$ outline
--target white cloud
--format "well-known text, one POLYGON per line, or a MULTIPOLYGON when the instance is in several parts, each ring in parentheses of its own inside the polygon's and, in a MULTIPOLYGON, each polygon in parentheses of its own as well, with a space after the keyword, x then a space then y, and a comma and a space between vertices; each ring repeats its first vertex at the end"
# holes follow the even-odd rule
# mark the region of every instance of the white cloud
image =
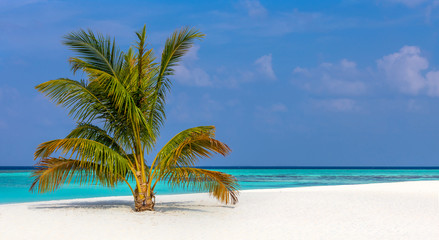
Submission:
POLYGON ((228 68, 222 67, 218 68, 217 74, 212 76, 215 82, 215 86, 225 86, 235 88, 244 83, 250 83, 255 81, 272 80, 276 80, 277 78, 272 66, 272 54, 268 54, 263 56, 262 56, 255 60, 252 65, 243 67, 235 68, 228 68))
POLYGON ((199 52, 200 46, 198 45, 193 45, 189 50, 184 56, 184 61, 188 62, 192 62, 197 60, 199 59, 198 54, 198 50, 199 52))
POLYGON ((296 67, 293 71, 293 78, 292 82, 311 92, 321 94, 328 94, 338 96, 355 96, 362 95, 370 91, 371 87, 382 87, 387 85, 401 93, 411 95, 425 95, 435 97, 439 97, 439 71, 429 70, 429 60, 422 56, 420 48, 416 46, 404 46, 397 52, 384 56, 376 61, 376 69, 367 68, 365 69, 358 69, 355 62, 344 59, 337 63, 330 63, 326 62, 322 63, 316 68, 308 68, 296 67))
POLYGON ((309 71, 305 68, 297 67, 293 70, 293 74, 294 73, 309 74, 309 71))
POLYGON ((348 112, 357 111, 360 109, 355 100, 349 99, 330 99, 328 100, 323 100, 315 101, 314 104, 317 108, 320 108, 328 111, 339 112, 348 112))
POLYGON ((344 59, 337 63, 322 63, 319 67, 307 69, 307 68, 296 67, 293 71, 293 83, 300 85, 303 88, 311 92, 320 93, 324 93, 336 95, 360 95, 366 92, 366 86, 362 79, 365 78, 366 73, 359 71, 355 62, 344 59))
POLYGON ((201 86, 210 86, 232 88, 236 88, 243 84, 251 83, 256 81, 273 80, 277 78, 272 66, 272 58, 271 54, 265 55, 247 64, 244 63, 236 67, 231 67, 219 66, 214 70, 207 72, 196 65, 198 58, 196 51, 199 48, 195 48, 196 50, 192 52, 189 52, 183 61, 179 66, 174 67, 175 71, 175 77, 176 81, 184 85, 201 86))
POLYGON ((395 53, 385 56, 377 61, 378 67, 379 69, 383 70, 389 83, 395 87, 402 92, 415 95, 419 93, 426 85, 426 81, 422 75, 421 71, 428 69, 428 60, 420 55, 420 51, 419 47, 413 46, 405 46, 395 53))
POLYGON ((263 5, 257 0, 242 0, 241 2, 240 0, 240 5, 246 10, 249 16, 254 17, 258 17, 265 16, 267 13, 267 11, 263 5))
POLYGON ((343 69, 347 70, 349 69, 356 70, 356 66, 357 66, 355 62, 347 60, 348 59, 342 59, 340 63, 340 65, 343 69))
POLYGON ((255 63, 258 67, 258 71, 263 74, 267 77, 272 80, 276 80, 276 76, 273 70, 272 65, 272 54, 268 54, 261 57, 256 60, 255 63))
POLYGON ((430 96, 439 96, 439 71, 431 71, 426 74, 426 76, 427 94, 430 96))
POLYGON ((198 51, 200 47, 198 45, 194 45, 190 50, 184 57, 183 61, 178 66, 174 67, 175 73, 174 71, 175 76, 174 76, 176 80, 180 83, 185 85, 198 86, 211 86, 212 82, 208 73, 196 65, 196 61, 198 60, 198 51))
POLYGON ((429 61, 421 55, 421 51, 419 47, 415 46, 405 46, 395 53, 385 56, 377 61, 378 68, 384 71, 386 79, 390 84, 392 86, 403 93, 414 95, 424 94, 435 97, 439 96, 439 71, 428 70, 429 66, 429 61))
POLYGON ((181 65, 174 67, 175 73, 175 79, 180 83, 185 85, 198 86, 210 86, 213 84, 211 83, 209 74, 202 69, 198 67, 189 68, 184 65, 181 65))

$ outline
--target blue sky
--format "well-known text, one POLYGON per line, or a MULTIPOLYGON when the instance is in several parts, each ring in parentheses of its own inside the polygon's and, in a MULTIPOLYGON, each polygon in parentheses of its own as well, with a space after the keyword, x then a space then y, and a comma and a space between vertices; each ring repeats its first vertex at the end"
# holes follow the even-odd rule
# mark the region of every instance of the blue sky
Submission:
POLYGON ((13 0, 0 2, 0 165, 32 165, 34 148, 41 142, 64 137, 74 125, 74 121, 67 117, 66 110, 56 106, 33 88, 39 83, 61 77, 80 78, 71 74, 67 59, 73 54, 61 44, 63 35, 81 28, 89 28, 114 36, 124 50, 134 41, 134 32, 146 24, 151 45, 158 57, 165 40, 176 28, 187 25, 196 27, 207 35, 203 41, 198 42, 177 69, 167 108, 168 120, 163 130, 160 145, 179 131, 197 125, 217 125, 217 138, 227 143, 234 151, 229 157, 202 161, 200 165, 363 166, 439 166, 439 0, 398 0, 282 1, 63 1, 13 0))

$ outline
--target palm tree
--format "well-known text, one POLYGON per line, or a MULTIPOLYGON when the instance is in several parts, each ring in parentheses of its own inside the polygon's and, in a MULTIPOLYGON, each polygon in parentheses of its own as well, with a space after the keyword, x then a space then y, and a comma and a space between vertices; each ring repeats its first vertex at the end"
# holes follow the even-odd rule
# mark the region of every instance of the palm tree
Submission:
POLYGON ((173 69, 197 39, 202 39, 205 35, 195 29, 186 27, 175 31, 166 41, 160 61, 156 62, 153 52, 146 43, 146 27, 136 33, 138 41, 125 52, 120 51, 112 38, 87 30, 82 30, 68 34, 63 43, 78 55, 69 59, 73 73, 81 70, 88 79, 79 81, 64 78, 48 81, 38 85, 36 89, 44 94, 57 104, 70 109, 69 114, 79 123, 65 138, 45 142, 39 145, 34 155, 39 160, 33 173, 34 180, 30 191, 46 192, 58 189, 62 184, 77 181, 83 184, 100 184, 109 188, 124 182, 131 189, 134 199, 136 211, 154 210, 155 199, 154 190, 158 182, 165 181, 172 187, 179 186, 186 188, 208 192, 222 202, 234 204, 237 200, 237 180, 233 176, 221 172, 195 168, 198 159, 219 154, 226 156, 231 150, 227 145, 215 139, 215 126, 201 126, 188 129, 179 133, 163 146, 149 165, 145 158, 156 146, 156 142, 165 119, 165 101, 171 85, 170 77, 175 73, 173 69), (131 186, 129 182, 135 182, 135 186, 131 186), (59 153, 58 157, 51 156, 59 153))

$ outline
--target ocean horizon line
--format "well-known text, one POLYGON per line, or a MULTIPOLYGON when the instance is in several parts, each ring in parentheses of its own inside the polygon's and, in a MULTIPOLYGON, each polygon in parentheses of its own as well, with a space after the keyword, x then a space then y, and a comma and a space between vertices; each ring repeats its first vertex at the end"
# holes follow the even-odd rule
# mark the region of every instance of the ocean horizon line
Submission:
MULTIPOLYGON (((439 169, 439 166, 195 166, 199 168, 212 169, 439 169)), ((37 168, 33 166, 0 166, 0 170, 33 170, 37 168)))

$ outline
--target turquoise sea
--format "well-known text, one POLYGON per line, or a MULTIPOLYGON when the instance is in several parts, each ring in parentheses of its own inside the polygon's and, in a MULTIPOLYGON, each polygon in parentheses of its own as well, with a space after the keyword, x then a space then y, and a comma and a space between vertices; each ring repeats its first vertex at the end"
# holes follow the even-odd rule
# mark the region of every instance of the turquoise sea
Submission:
MULTIPOLYGON (((439 180, 439 168, 299 168, 279 167, 263 168, 255 167, 251 168, 245 167, 224 167, 222 168, 206 168, 225 172, 234 175, 239 180, 240 190, 312 186, 358 184, 429 180, 439 180)), ((65 185, 60 189, 51 193, 40 194, 32 193, 28 191, 32 181, 30 177, 32 171, 28 168, 0 167, 0 204, 9 203, 66 199, 95 197, 110 196, 118 196, 131 195, 129 188, 121 184, 114 189, 105 188, 100 186, 80 185, 76 183, 65 185)), ((192 191, 180 189, 171 189, 165 184, 157 185, 156 194, 166 194, 187 193, 192 191)))

